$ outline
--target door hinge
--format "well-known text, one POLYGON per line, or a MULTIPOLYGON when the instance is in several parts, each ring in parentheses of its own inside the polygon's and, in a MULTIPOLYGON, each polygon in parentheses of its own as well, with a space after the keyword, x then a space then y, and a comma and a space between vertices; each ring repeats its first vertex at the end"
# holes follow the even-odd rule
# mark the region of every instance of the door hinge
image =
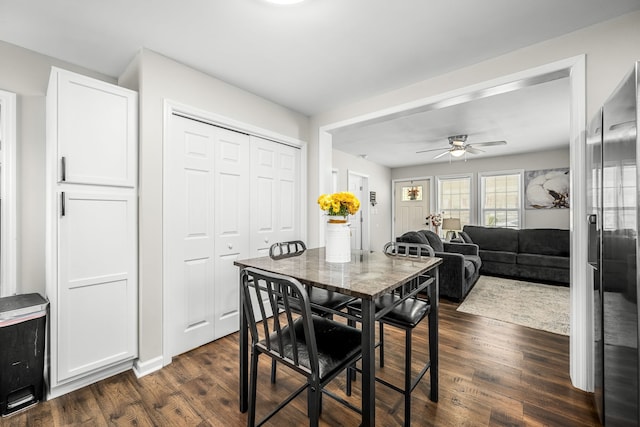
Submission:
POLYGON ((64 217, 66 214, 66 209, 65 196, 65 192, 61 192, 61 217, 64 217))

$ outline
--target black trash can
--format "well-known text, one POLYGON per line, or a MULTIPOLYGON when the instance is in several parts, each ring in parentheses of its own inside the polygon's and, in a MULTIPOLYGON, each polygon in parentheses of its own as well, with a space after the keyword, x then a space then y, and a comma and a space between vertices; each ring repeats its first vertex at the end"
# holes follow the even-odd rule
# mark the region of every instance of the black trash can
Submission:
POLYGON ((48 303, 42 296, 36 293, 0 298, 0 415, 6 416, 34 405, 43 399, 44 393, 44 357, 46 316, 48 303))

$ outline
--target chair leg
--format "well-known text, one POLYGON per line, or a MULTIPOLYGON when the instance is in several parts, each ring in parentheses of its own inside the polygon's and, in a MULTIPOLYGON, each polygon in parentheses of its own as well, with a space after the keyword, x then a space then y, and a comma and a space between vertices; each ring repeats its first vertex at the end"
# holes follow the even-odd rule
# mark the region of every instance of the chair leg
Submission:
POLYGON ((271 384, 275 384, 276 382, 276 361, 272 359, 271 376, 271 384))
POLYGON ((308 389, 308 401, 309 427, 318 427, 319 423, 320 414, 321 406, 321 396, 322 394, 320 386, 315 380, 310 385, 308 389))
MULTIPOLYGON (((307 414, 308 418, 312 418, 312 411, 311 409, 315 403, 314 404, 315 395, 312 391, 310 386, 307 390, 307 414)), ((318 393, 319 397, 319 403, 317 403, 318 411, 318 418, 322 412, 322 393, 321 391, 318 393)))
POLYGON ((254 427, 256 422, 256 406, 257 384, 257 376, 258 358, 259 354, 253 349, 251 356, 250 376, 249 391, 249 405, 247 419, 247 427, 254 427))
POLYGON ((384 366, 384 335, 383 322, 379 322, 379 327, 380 353, 380 367, 383 368, 384 366))
POLYGON ((407 328, 405 339, 405 377, 404 394, 405 400, 404 404, 405 408, 404 421, 404 427, 410 427, 411 417, 411 389, 412 377, 411 366, 412 344, 412 330, 407 328))
MULTIPOLYGON (((349 380, 356 380, 356 371, 352 367, 348 367, 347 370, 347 396, 351 396, 351 381, 349 380)), ((347 322, 348 326, 355 327, 356 327, 356 323, 353 319, 348 319, 347 322)), ((348 310, 348 314, 353 315, 353 311, 352 310, 348 310)))

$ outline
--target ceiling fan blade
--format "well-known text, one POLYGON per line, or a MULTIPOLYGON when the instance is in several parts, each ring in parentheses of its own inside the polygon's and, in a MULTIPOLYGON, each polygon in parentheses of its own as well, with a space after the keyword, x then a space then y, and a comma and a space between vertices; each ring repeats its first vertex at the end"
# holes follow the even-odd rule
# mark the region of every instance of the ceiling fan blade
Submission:
POLYGON ((483 153, 486 151, 478 149, 473 147, 469 145, 466 148, 466 152, 472 154, 478 154, 483 153))
POLYGON ((421 153, 434 151, 447 150, 447 151, 451 148, 449 147, 439 147, 441 148, 430 149, 417 151, 416 153, 421 153))
POLYGON ((477 143, 473 143, 474 148, 475 147, 480 146, 490 146, 503 145, 507 144, 507 142, 503 140, 501 141, 490 141, 477 143))
POLYGON ((437 159, 442 157, 449 153, 449 150, 446 151, 434 157, 433 159, 437 159))

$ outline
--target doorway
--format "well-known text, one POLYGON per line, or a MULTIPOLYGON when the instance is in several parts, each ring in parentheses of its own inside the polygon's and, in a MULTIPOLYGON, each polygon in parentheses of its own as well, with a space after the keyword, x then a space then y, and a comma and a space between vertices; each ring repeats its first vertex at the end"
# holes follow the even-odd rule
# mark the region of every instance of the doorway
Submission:
POLYGON ((351 171, 348 171, 348 190, 352 193, 361 201, 361 206, 358 212, 350 218, 351 236, 351 248, 361 250, 369 250, 369 203, 368 205, 369 181, 368 176, 351 171))
MULTIPOLYGON (((351 126, 360 126, 369 122, 404 116, 419 111, 424 111, 510 91, 561 78, 569 78, 570 88, 569 108, 571 112, 570 131, 570 150, 571 188, 575 198, 571 206, 571 283, 587 283, 587 246, 584 242, 584 238, 587 234, 586 211, 583 194, 586 194, 585 150, 586 96, 586 55, 579 55, 494 79, 379 111, 321 126, 318 131, 319 151, 318 156, 323 162, 331 158, 332 142, 332 132, 351 126)), ((591 310, 592 290, 586 286, 571 286, 571 302, 570 369, 573 386, 586 391, 593 390, 593 358, 591 322, 591 310)), ((318 171, 318 181, 321 193, 326 186, 329 171, 320 169, 318 171)), ((323 236, 319 234, 321 243, 323 236)), ((322 230, 320 221, 318 227, 322 230)))
POLYGON ((0 297, 13 295, 20 290, 16 287, 17 281, 17 231, 16 170, 15 163, 17 110, 16 109, 16 94, 0 90, 0 297))

